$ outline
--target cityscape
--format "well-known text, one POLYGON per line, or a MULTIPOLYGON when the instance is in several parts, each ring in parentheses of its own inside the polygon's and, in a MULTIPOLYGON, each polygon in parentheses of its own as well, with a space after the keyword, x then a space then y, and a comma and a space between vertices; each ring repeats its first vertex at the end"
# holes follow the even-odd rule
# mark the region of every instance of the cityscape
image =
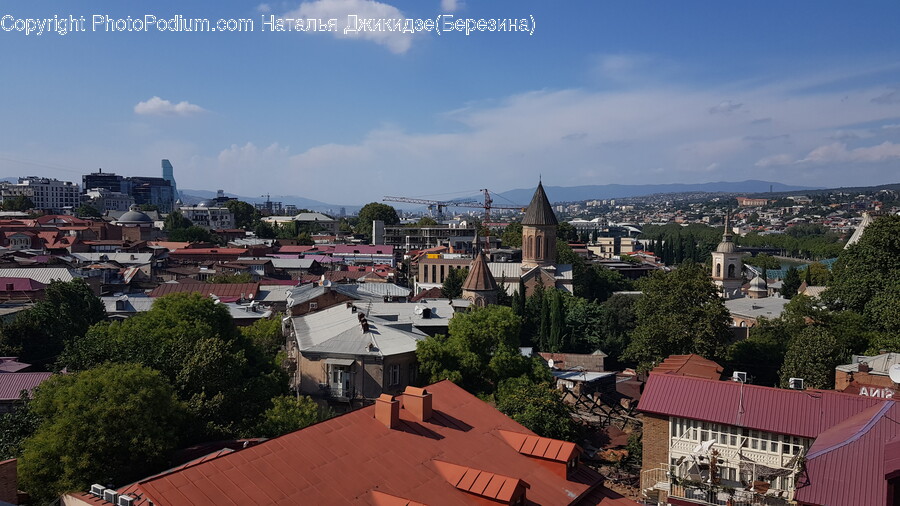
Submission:
POLYGON ((42 3, 10 2, 0 10, 0 36, 8 69, 0 141, 0 506, 402 505, 885 506, 900 504, 900 121, 900 51, 895 28, 900 6, 890 2, 715 3, 708 0, 634 3, 442 0, 298 0, 275 3, 102 2, 92 6, 50 0, 42 3))

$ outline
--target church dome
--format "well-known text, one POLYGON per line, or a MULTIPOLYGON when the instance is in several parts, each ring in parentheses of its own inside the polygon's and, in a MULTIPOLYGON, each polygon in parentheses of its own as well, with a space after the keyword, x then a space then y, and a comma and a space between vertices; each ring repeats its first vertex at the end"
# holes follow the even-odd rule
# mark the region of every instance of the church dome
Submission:
POLYGON ((730 241, 724 241, 719 243, 716 249, 716 252, 723 253, 735 253, 737 250, 735 243, 730 241))
POLYGON ((150 216, 138 210, 137 206, 132 206, 130 210, 121 215, 119 219, 115 221, 118 224, 152 224, 153 220, 150 216))

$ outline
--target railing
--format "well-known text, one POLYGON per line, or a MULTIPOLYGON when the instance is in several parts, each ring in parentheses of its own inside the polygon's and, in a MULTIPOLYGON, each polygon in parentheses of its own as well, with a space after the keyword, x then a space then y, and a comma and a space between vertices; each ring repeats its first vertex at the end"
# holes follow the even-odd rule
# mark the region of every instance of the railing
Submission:
POLYGON ((666 467, 662 467, 641 471, 641 489, 644 495, 648 495, 648 492, 659 490, 664 490, 668 491, 669 487, 669 469, 666 467))
POLYGON ((786 506, 790 504, 786 499, 770 494, 755 494, 749 491, 739 489, 732 492, 727 492, 720 487, 714 490, 704 488, 686 487, 682 485, 672 484, 669 491, 669 497, 677 498, 703 505, 718 506, 786 506))

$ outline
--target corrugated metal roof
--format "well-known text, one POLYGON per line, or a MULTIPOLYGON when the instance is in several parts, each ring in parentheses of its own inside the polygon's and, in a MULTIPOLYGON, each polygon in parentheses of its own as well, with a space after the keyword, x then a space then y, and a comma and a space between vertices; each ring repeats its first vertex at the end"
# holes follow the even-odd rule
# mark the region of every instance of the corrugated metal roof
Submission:
POLYGON ((259 283, 224 283, 220 284, 212 283, 207 283, 193 282, 191 283, 165 283, 158 286, 150 293, 150 297, 160 297, 174 293, 198 293, 202 295, 207 296, 214 294, 218 297, 225 298, 239 297, 243 294, 246 298, 252 295, 254 299, 258 295, 259 287, 259 283))
POLYGON ((749 385, 731 381, 720 381, 667 374, 650 373, 638 409, 647 412, 713 422, 789 435, 814 438, 826 429, 867 408, 879 403, 878 399, 826 390, 807 390, 801 391, 749 385))
POLYGON ((10 372, 0 374, 0 401, 14 401, 19 399, 22 390, 31 391, 41 383, 49 378, 53 374, 48 372, 10 372))
POLYGON ((14 268, 0 269, 0 277, 15 278, 28 278, 48 285, 52 280, 58 280, 66 282, 71 281, 76 278, 68 268, 60 267, 40 267, 38 268, 14 268))
POLYGON ((695 354, 690 354, 686 355, 673 355, 668 357, 651 371, 658 373, 671 374, 716 380, 720 379, 724 369, 720 364, 695 354))
POLYGON ((89 262, 112 261, 123 265, 138 264, 146 264, 151 262, 152 258, 152 253, 72 253, 71 256, 83 262, 89 262))
POLYGON ((527 209, 522 220, 522 225, 531 226, 551 225, 556 226, 558 222, 541 183, 540 182, 527 209))
POLYGON ((885 467, 900 456, 900 446, 886 444, 900 437, 900 407, 893 401, 887 400, 875 405, 836 425, 820 435, 806 454, 805 473, 801 475, 794 500, 805 503, 835 506, 887 505, 887 481, 885 475, 891 471, 885 467))
MULTIPOLYGON (((160 506, 187 506, 216 504, 222 506, 287 504, 372 504, 374 492, 406 499, 408 504, 425 503, 434 506, 471 504, 479 500, 450 483, 438 469, 437 461, 529 484, 527 499, 537 504, 568 504, 591 494, 603 477, 582 466, 568 479, 546 461, 520 454, 499 437, 498 430, 534 435, 524 427, 455 385, 446 381, 427 387, 433 395, 434 414, 427 422, 416 421, 407 409, 401 409, 399 427, 390 430, 374 417, 375 406, 370 406, 196 465, 139 482, 138 486, 144 498, 160 506)), ((505 488, 489 479, 479 493, 501 497, 505 488)), ((593 504, 636 504, 620 499, 604 500, 601 496, 593 504)), ((480 475, 464 485, 475 493, 485 480, 478 481, 480 475)))

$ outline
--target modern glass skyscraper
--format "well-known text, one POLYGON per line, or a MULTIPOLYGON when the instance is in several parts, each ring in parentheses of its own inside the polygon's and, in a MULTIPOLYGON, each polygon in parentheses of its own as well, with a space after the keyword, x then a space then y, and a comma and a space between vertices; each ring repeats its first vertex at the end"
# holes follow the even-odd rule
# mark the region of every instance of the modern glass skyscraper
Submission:
POLYGON ((171 186, 173 190, 174 198, 177 200, 179 196, 177 189, 176 182, 174 176, 174 170, 172 165, 168 159, 162 159, 161 166, 162 164, 162 178, 170 182, 171 186))

